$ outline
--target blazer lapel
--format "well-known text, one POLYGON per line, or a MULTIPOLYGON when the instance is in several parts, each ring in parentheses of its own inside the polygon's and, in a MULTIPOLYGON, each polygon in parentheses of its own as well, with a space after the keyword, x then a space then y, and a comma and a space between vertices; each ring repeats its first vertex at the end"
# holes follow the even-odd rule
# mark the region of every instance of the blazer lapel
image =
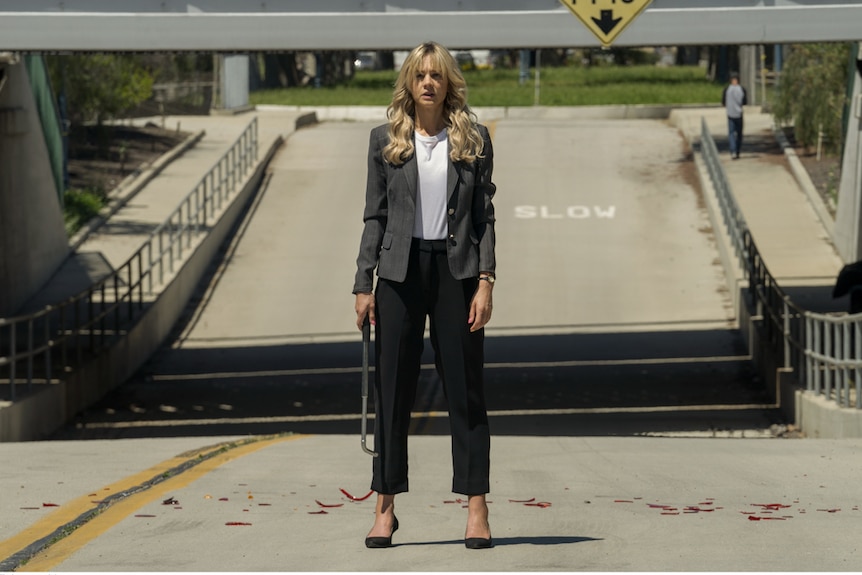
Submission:
POLYGON ((403 172, 408 184, 409 192, 409 196, 412 203, 415 207, 418 187, 418 166, 415 153, 413 156, 406 161, 403 167, 403 172))
POLYGON ((451 201, 453 195, 455 191, 460 178, 460 173, 461 167, 452 162, 450 158, 448 162, 447 183, 447 200, 451 201))

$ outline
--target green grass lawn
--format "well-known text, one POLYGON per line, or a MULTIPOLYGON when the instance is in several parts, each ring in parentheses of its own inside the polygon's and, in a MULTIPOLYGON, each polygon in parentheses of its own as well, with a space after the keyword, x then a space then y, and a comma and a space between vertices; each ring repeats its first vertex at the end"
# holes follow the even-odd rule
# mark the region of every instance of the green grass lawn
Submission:
MULTIPOLYGON (((551 106, 674 104, 719 104, 724 86, 708 80, 703 69, 698 67, 609 66, 588 68, 576 67, 546 68, 541 70, 540 104, 551 106)), ((257 91, 250 95, 251 104, 305 105, 310 106, 345 105, 388 105, 397 73, 392 71, 359 71, 350 83, 342 86, 316 89, 309 87, 257 91)), ((465 74, 468 85, 468 100, 471 106, 531 106, 534 102, 535 81, 533 77, 523 85, 518 84, 518 69, 469 70, 465 74)))

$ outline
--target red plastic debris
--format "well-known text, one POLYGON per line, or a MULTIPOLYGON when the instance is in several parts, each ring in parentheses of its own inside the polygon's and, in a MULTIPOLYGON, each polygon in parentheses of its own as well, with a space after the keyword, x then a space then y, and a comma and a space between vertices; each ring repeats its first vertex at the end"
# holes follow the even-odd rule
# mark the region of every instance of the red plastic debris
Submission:
POLYGON ((688 513, 711 512, 715 511, 715 509, 713 508, 702 508, 698 506, 688 506, 690 507, 686 507, 684 511, 688 513))
POLYGON ((267 503, 258 503, 258 506, 270 506, 273 504, 267 503))
POLYGON ((633 501, 631 500, 626 500, 618 499, 613 501, 616 503, 633 503, 633 501))
POLYGON ((541 508, 546 508, 551 506, 551 502, 538 502, 536 503, 526 503, 523 505, 528 506, 533 506, 541 508))
POLYGON ((314 500, 320 507, 325 508, 332 508, 341 507, 345 504, 341 503, 337 504, 325 504, 318 500, 314 500))
POLYGON ((509 502, 516 503, 530 503, 535 502, 536 498, 534 497, 526 500, 523 500, 509 499, 509 502))
POLYGON ((250 526, 253 524, 246 522, 228 522, 224 524, 227 526, 250 526))
POLYGON ((373 490, 368 492, 365 496, 359 497, 354 496, 342 488, 340 491, 349 499, 353 501, 363 501, 367 499, 374 493, 373 490))
POLYGON ((42 507, 59 507, 59 505, 54 503, 44 503, 43 502, 42 507))
POLYGON ((678 515, 681 514, 677 511, 664 511, 660 514, 663 515, 678 515))
POLYGON ((223 498, 219 498, 218 501, 229 501, 229 498, 225 497, 221 497, 223 498))
POLYGON ((308 512, 308 514, 312 514, 319 515, 327 514, 329 513, 325 510, 321 509, 320 511, 310 512, 308 512))
POLYGON ((760 521, 761 519, 761 518, 754 515, 751 515, 747 518, 751 521, 760 521))
POLYGON ((778 510, 792 507, 789 505, 785 505, 777 503, 772 503, 770 504, 752 504, 750 505, 760 507, 766 510, 778 510))

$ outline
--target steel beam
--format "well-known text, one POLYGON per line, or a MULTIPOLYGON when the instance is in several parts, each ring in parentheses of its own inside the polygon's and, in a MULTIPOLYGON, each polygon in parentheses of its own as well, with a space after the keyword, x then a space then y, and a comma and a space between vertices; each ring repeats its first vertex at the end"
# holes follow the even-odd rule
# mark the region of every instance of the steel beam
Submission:
MULTIPOLYGON (((332 2, 272 0, 257 3, 240 0, 203 0, 193 6, 184 1, 132 0, 121 2, 101 0, 0 0, 0 51, 202 51, 233 52, 340 49, 408 49, 431 37, 451 48, 599 47, 597 39, 557 1, 476 0, 470 1, 440 0, 429 10, 416 1, 390 0, 389 6, 380 1, 337 0, 332 2)), ((862 0, 823 3, 810 0, 733 0, 723 1, 656 0, 617 40, 614 46, 639 46, 788 43, 793 42, 854 41, 862 40, 862 0)))

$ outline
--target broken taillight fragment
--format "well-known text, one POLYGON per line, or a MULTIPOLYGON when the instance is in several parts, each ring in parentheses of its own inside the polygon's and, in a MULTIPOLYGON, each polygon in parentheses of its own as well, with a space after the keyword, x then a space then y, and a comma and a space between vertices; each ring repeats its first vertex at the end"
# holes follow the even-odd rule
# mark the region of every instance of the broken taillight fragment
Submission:
POLYGON ((368 492, 365 496, 359 497, 354 496, 344 489, 343 488, 339 490, 349 499, 353 501, 363 501, 369 498, 374 492, 373 490, 368 492))

